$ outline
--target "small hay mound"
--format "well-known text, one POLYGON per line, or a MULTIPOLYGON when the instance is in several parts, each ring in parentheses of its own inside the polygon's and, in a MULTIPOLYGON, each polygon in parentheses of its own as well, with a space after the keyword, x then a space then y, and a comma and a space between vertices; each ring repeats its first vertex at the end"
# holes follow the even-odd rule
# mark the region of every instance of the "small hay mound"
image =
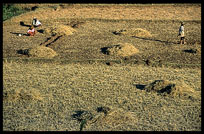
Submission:
POLYGON ((69 26, 65 25, 61 25, 63 24, 59 25, 54 25, 45 29, 44 32, 46 34, 51 34, 52 36, 59 35, 72 35, 74 31, 75 33, 76 30, 69 26))
POLYGON ((109 55, 116 55, 124 57, 129 56, 131 56, 138 53, 140 51, 131 44, 127 43, 122 44, 122 43, 117 44, 119 45, 114 45, 106 48, 108 49, 104 50, 106 51, 105 53, 109 55))
POLYGON ((40 92, 36 89, 30 88, 32 89, 14 89, 7 91, 4 92, 3 96, 4 100, 14 102, 18 100, 21 101, 21 100, 25 101, 30 100, 43 100, 43 98, 40 92))
POLYGON ((127 30, 122 30, 114 32, 115 34, 122 35, 132 36, 145 38, 148 37, 152 37, 151 33, 150 32, 146 30, 141 28, 139 28, 133 29, 135 28, 127 30))
POLYGON ((28 49, 27 54, 27 55, 32 57, 47 58, 52 58, 58 54, 52 49, 48 47, 43 46, 39 46, 34 48, 28 49))
POLYGON ((145 90, 149 92, 151 91, 156 92, 159 94, 166 95, 167 95, 167 94, 172 96, 173 97, 177 96, 180 97, 186 97, 188 98, 194 94, 194 90, 183 83, 177 84, 170 82, 166 80, 157 80, 153 82, 146 86, 145 85, 145 90))
POLYGON ((122 126, 133 123, 134 124, 136 120, 132 112, 126 112, 121 109, 117 109, 119 108, 115 109, 105 109, 105 113, 104 111, 100 112, 98 110, 98 113, 91 122, 93 123, 90 123, 96 127, 103 128, 103 127, 114 128, 120 126, 122 126))

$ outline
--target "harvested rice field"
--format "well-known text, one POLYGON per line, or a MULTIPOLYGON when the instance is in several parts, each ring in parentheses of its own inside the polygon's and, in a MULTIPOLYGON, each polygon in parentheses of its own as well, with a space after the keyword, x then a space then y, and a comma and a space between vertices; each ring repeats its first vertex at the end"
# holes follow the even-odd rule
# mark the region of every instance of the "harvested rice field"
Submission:
POLYGON ((14 4, 19 7, 33 9, 31 11, 12 18, 3 22, 3 131, 201 131, 201 19, 201 4, 83 4, 14 4), (41 21, 42 26, 35 28, 37 32, 35 36, 26 36, 27 30, 33 17, 37 17, 41 21), (182 20, 185 25, 185 35, 186 43, 182 45, 179 44, 178 29, 182 20))

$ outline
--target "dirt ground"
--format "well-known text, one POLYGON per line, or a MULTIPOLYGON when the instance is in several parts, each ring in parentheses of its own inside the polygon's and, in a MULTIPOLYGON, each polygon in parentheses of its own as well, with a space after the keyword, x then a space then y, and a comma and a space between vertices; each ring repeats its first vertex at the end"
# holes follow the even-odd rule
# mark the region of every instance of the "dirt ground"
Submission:
POLYGON ((176 81, 183 81, 199 93, 201 90, 201 4, 127 4, 29 4, 19 4, 23 8, 31 8, 37 6, 35 10, 26 13, 12 18, 3 22, 3 77, 4 93, 13 89, 37 89, 44 97, 43 101, 27 101, 8 102, 4 100, 3 109, 3 128, 5 131, 22 130, 46 130, 75 131, 79 130, 80 122, 72 119, 71 116, 76 110, 83 109, 93 112, 99 106, 112 106, 116 108, 121 108, 128 112, 133 112, 137 122, 132 123, 120 126, 107 126, 103 127, 87 124, 84 129, 89 131, 98 130, 102 131, 111 130, 138 131, 137 130, 152 131, 156 130, 161 131, 165 130, 170 131, 174 130, 179 131, 187 130, 196 131, 201 131, 201 119, 200 115, 201 109, 200 105, 201 101, 200 94, 196 100, 182 100, 178 98, 165 97, 150 94, 138 89, 132 85, 144 86, 157 79, 164 79, 176 81), (72 27, 77 31, 70 35, 64 35, 51 42, 47 47, 52 48, 58 55, 52 59, 34 58, 19 53, 20 50, 36 47, 53 37, 43 32, 46 27, 63 24, 72 27), (140 52, 130 57, 123 57, 112 55, 103 54, 103 48, 113 45, 117 45, 119 43, 132 43, 140 52), (143 38, 139 37, 115 34, 115 31, 122 30, 127 30, 132 28, 141 28, 150 32, 153 37, 143 38), (33 17, 37 17, 42 23, 42 26, 36 28, 37 32, 36 36, 30 37, 25 35, 33 17), (178 29, 182 20, 185 24, 186 44, 182 45, 179 44, 178 29), (16 118, 22 118, 21 122, 16 118), (22 37, 17 35, 22 33, 22 37), (160 119, 159 115, 163 115, 160 119), (20 113, 23 111, 24 115, 20 113))

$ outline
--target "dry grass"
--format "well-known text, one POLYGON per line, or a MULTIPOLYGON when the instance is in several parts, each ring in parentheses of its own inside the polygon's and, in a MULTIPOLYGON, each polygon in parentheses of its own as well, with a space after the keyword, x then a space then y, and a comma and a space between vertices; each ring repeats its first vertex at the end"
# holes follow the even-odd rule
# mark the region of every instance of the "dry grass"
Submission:
POLYGON ((106 114, 103 113, 99 113, 95 114, 94 118, 90 121, 88 121, 85 127, 86 130, 92 130, 97 128, 99 130, 107 129, 108 128, 112 128, 109 130, 113 130, 116 129, 117 131, 117 128, 129 125, 133 125, 136 124, 137 120, 137 118, 135 117, 133 112, 129 112, 122 110, 124 109, 118 108, 113 108, 106 114))
POLYGON ((31 57, 48 58, 52 58, 56 56, 57 54, 54 50, 48 47, 42 46, 38 46, 33 48, 28 49, 27 55, 31 57))
POLYGON ((72 35, 76 30, 69 26, 64 25, 60 24, 58 24, 60 25, 56 24, 54 25, 53 25, 47 28, 45 28, 44 33, 47 34, 54 36, 55 35, 72 35))
MULTIPOLYGON (((201 20, 201 5, 199 4, 187 4, 189 5, 181 4, 173 5, 163 4, 146 5, 141 6, 141 4, 130 4, 129 7, 125 4, 117 4, 98 6, 97 8, 97 4, 78 4, 66 5, 65 3, 65 8, 59 9, 60 10, 55 10, 52 8, 47 8, 52 6, 44 4, 36 4, 37 6, 42 7, 44 7, 42 11, 40 7, 39 9, 39 10, 34 11, 18 16, 14 17, 6 22, 15 22, 19 23, 21 21, 26 21, 30 23, 32 19, 34 16, 41 20, 53 19, 68 18, 91 18, 112 19, 126 19, 153 20, 186 20, 201 20), (69 11, 72 10, 71 12, 69 11)), ((55 4, 52 5, 57 7, 59 7, 55 4)), ((31 5, 29 6, 33 6, 35 5, 31 5)))
POLYGON ((41 64, 37 63, 31 63, 23 64, 15 62, 3 62, 3 90, 4 94, 11 89, 23 89, 29 93, 33 86, 40 93, 39 97, 43 97, 43 101, 38 101, 38 99, 33 99, 29 100, 23 99, 16 99, 16 101, 10 101, 4 97, 3 100, 3 125, 4 123, 3 130, 36 130, 53 130, 66 131, 79 130, 80 122, 72 119, 73 112, 79 110, 92 111, 98 107, 103 106, 110 106, 114 107, 106 116, 102 114, 98 114, 98 119, 96 116, 96 122, 88 125, 83 129, 88 131, 99 130, 138 130, 193 130, 200 130, 201 121, 200 120, 201 109, 200 104, 201 96, 199 91, 201 91, 201 70, 195 69, 184 69, 162 68, 158 68, 143 66, 127 66, 115 65, 110 67, 100 63, 88 64, 71 64, 45 63, 41 64), (196 91, 191 94, 198 92, 198 94, 195 99, 183 98, 165 96, 161 96, 138 89, 138 85, 147 85, 154 80, 158 79, 167 79, 176 83, 181 79, 190 87, 196 91))
POLYGON ((4 94, 4 100, 14 102, 18 100, 19 101, 24 100, 22 101, 26 101, 33 100, 33 101, 40 100, 42 101, 43 99, 42 95, 40 93, 37 89, 32 88, 26 89, 20 89, 20 87, 17 89, 10 89, 5 91, 4 94))
POLYGON ((194 46, 193 48, 197 51, 195 52, 201 55, 201 42, 196 42, 195 41, 194 46))
POLYGON ((119 43, 116 45, 112 45, 114 46, 107 47, 107 49, 105 53, 109 54, 110 55, 117 55, 125 57, 128 56, 134 55, 138 53, 139 51, 138 49, 134 47, 135 46, 129 43, 119 43))

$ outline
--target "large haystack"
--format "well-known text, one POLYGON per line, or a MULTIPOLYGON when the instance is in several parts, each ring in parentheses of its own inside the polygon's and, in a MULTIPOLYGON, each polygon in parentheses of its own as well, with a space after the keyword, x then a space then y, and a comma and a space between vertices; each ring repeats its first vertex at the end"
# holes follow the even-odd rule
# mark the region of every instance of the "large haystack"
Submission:
POLYGON ((61 25, 54 25, 45 29, 44 32, 45 34, 49 34, 53 36, 56 35, 72 35, 74 31, 75 33, 76 30, 69 26, 60 24, 61 25))
POLYGON ((109 55, 116 55, 125 57, 127 56, 131 56, 138 53, 139 51, 138 49, 134 47, 134 45, 127 43, 119 43, 119 44, 108 47, 104 50, 104 54, 105 53, 109 55))
POLYGON ((172 82, 165 80, 157 80, 153 82, 146 86, 145 85, 145 89, 146 91, 150 91, 157 92, 159 94, 165 95, 169 95, 173 97, 179 96, 177 97, 183 97, 188 98, 193 96, 194 92, 194 90, 182 82, 183 83, 176 84, 172 82))
POLYGON ((151 33, 148 31, 144 29, 140 28, 135 28, 137 29, 131 28, 133 29, 123 30, 115 31, 114 33, 119 35, 123 35, 132 36, 144 38, 152 37, 151 33))
POLYGON ((4 91, 3 98, 6 101, 14 102, 17 101, 21 101, 36 100, 43 100, 42 94, 39 91, 39 90, 32 88, 28 89, 14 89, 6 91, 4 91))
POLYGON ((27 55, 32 57, 47 58, 52 58, 58 54, 52 49, 48 47, 42 46, 37 46, 37 47, 29 49, 28 48, 27 55))

